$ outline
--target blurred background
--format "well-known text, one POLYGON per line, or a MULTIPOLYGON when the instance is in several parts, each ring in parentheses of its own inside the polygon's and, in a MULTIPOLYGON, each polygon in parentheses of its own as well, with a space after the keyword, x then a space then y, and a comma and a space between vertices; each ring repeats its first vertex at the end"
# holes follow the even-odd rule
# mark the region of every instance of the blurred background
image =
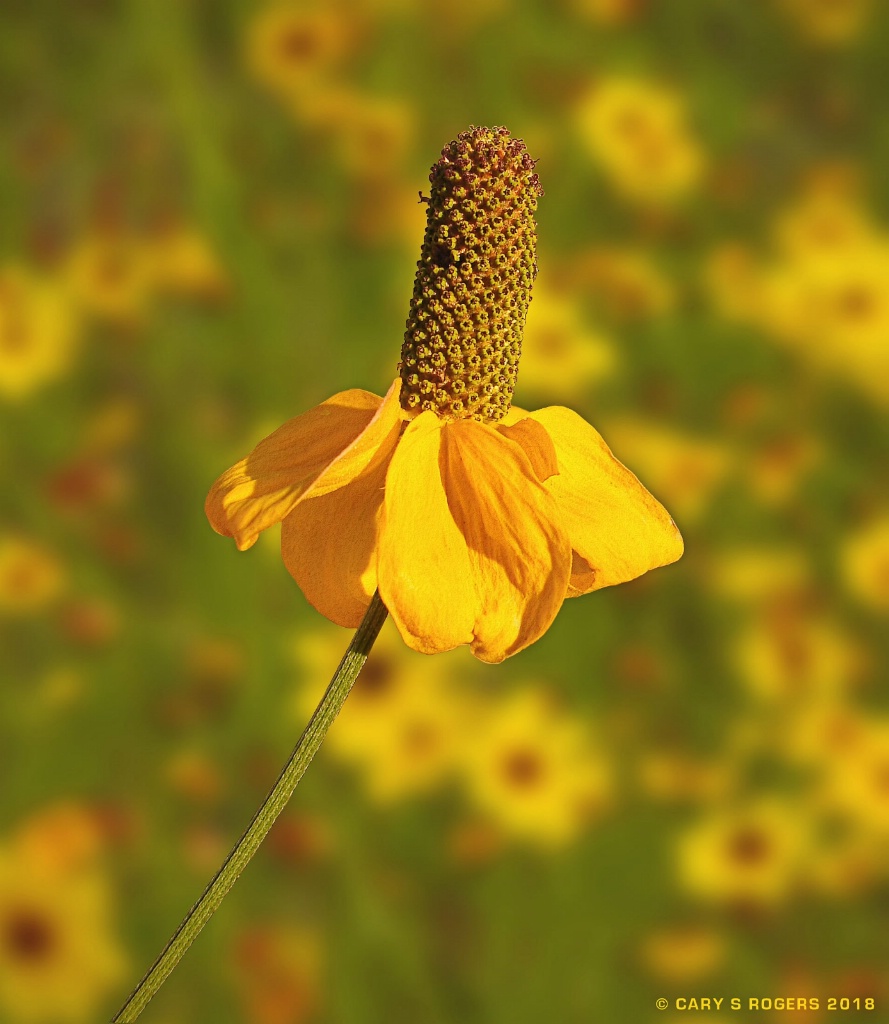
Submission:
MULTIPOLYGON (((539 264, 516 400, 525 407, 566 404, 585 416, 675 516, 687 543, 683 560, 632 583, 567 602, 545 638, 496 668, 459 651, 430 659, 407 650, 388 625, 345 711, 267 843, 143 1018, 163 1024, 675 1022, 677 996, 819 998, 794 1021, 834 1020, 826 999, 858 999, 866 1020, 889 1021, 889 707, 886 689, 889 600, 889 10, 870 0, 559 0, 555 2, 374 0, 272 4, 232 0, 4 0, 0 20, 0 1020, 14 1024, 90 1023, 110 1017, 214 871, 275 777, 350 637, 312 610, 282 566, 275 535, 241 555, 207 525, 202 502, 213 479, 280 423, 346 387, 384 393, 395 373, 426 211, 417 197, 442 146, 471 124, 506 125, 540 162, 539 264)), ((697 1020, 773 1019, 723 1011, 697 1020)))

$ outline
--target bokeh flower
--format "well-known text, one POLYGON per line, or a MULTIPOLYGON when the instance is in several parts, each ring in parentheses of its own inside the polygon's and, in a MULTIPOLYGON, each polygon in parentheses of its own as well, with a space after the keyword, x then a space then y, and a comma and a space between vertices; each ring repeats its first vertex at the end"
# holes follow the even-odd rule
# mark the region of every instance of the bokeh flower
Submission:
POLYGON ((30 831, 19 844, 15 835, 0 847, 0 1009, 3 1019, 28 1024, 81 1024, 92 1020, 111 986, 117 983, 125 967, 125 958, 113 926, 113 905, 107 877, 101 868, 81 848, 74 857, 60 855, 30 831))
POLYGON ((866 524, 849 536, 841 546, 840 555, 840 566, 843 579, 849 591, 864 605, 881 614, 889 613, 889 516, 884 515, 866 524))
POLYGON ((678 875, 681 883, 688 891, 706 901, 724 904, 769 907, 781 904, 795 892, 801 880, 801 861, 807 838, 807 824, 798 813, 790 813, 787 804, 774 798, 764 798, 740 807, 720 806, 690 826, 680 838, 676 850, 678 875))
POLYGON ((601 333, 586 324, 576 301, 570 296, 538 288, 528 318, 522 346, 522 374, 517 386, 520 395, 556 397, 565 400, 574 400, 581 397, 602 380, 612 375, 618 363, 618 357, 613 343, 601 333))
MULTIPOLYGON (((326 750, 339 761, 358 769, 363 787, 374 802, 389 805, 434 790, 454 773, 460 747, 459 738, 467 726, 470 702, 438 662, 431 663, 405 648, 393 627, 384 627, 368 660, 327 737, 326 750)), ((299 721, 304 721, 318 703, 324 689, 317 682, 334 668, 343 643, 338 632, 300 636, 294 650, 311 684, 301 689, 296 705, 299 721)))
POLYGON ((127 232, 115 230, 96 230, 86 234, 74 245, 67 258, 63 271, 63 278, 74 300, 85 313, 118 327, 131 328, 140 324, 146 315, 153 294, 154 266, 149 248, 139 239, 127 232))
POLYGON ((22 266, 8 265, 0 268, 0 397, 13 400, 22 400, 49 382, 63 375, 71 366, 76 346, 79 323, 74 307, 63 285, 47 277, 38 275, 22 266))
POLYGON ((854 42, 862 32, 874 6, 873 0, 779 0, 779 4, 802 33, 813 42, 826 46, 843 46, 854 42))
POLYGON ((574 839, 585 825, 601 815, 611 803, 613 786, 609 766, 603 751, 593 739, 586 722, 555 707, 549 694, 540 687, 528 686, 505 698, 491 701, 487 708, 481 709, 465 747, 462 775, 468 798, 475 808, 509 837, 547 849, 559 848, 574 839))
POLYGON ((59 559, 41 543, 20 534, 7 533, 0 536, 0 613, 12 616, 25 616, 37 614, 51 606, 63 590, 65 582, 65 572, 59 559))
POLYGON ((595 82, 579 104, 576 115, 579 134, 582 142, 619 193, 634 202, 661 204, 671 202, 683 196, 699 182, 704 168, 704 156, 702 148, 690 129, 685 103, 680 95, 666 86, 640 78, 614 76, 595 82))
POLYGON ((640 945, 639 956, 646 970, 656 980, 681 985, 699 981, 713 974, 724 965, 728 954, 728 944, 726 934, 717 928, 702 923, 684 922, 679 924, 664 926, 648 934, 640 945))
POLYGON ((312 89, 336 67, 348 48, 349 26, 339 13, 329 7, 300 7, 281 3, 267 6, 256 15, 247 32, 247 61, 249 69, 259 82, 283 98, 291 98, 299 92, 312 89))
POLYGON ((681 556, 682 539, 666 511, 612 454, 599 434, 571 410, 554 406, 529 414, 510 406, 536 262, 533 213, 541 190, 525 145, 500 128, 468 130, 446 148, 432 170, 426 237, 418 269, 398 377, 383 399, 362 390, 345 391, 283 425, 217 480, 205 502, 212 528, 248 549, 263 530, 281 521, 283 560, 313 606, 339 625, 358 626, 377 587, 406 644, 426 654, 468 644, 479 659, 496 663, 538 639, 548 629, 564 599, 625 581, 681 556))

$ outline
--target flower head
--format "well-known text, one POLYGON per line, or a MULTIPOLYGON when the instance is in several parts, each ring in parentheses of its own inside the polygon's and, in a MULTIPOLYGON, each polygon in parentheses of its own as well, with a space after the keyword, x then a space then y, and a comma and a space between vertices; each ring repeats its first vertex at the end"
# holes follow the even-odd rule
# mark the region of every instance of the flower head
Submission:
POLYGON ((599 434, 570 409, 552 406, 529 414, 510 406, 536 265, 534 211, 541 188, 524 144, 502 129, 472 128, 446 147, 431 172, 426 229, 397 377, 384 398, 359 390, 342 392, 282 426, 214 482, 205 506, 214 530, 234 538, 241 551, 251 546, 262 530, 282 521, 282 558, 312 605, 342 626, 358 626, 376 588, 406 643, 422 653, 438 653, 467 643, 479 659, 495 663, 531 644, 548 629, 564 599, 630 579, 680 557, 683 541, 665 509, 612 454, 599 434))

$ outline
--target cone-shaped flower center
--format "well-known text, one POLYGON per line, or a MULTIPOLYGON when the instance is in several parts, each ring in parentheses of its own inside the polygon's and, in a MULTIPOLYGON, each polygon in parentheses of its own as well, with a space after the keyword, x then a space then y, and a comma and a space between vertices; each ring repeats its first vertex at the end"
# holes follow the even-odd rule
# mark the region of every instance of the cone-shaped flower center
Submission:
POLYGON ((417 271, 399 368, 402 381, 401 402, 405 410, 416 414, 429 409, 445 419, 469 418, 494 423, 507 413, 515 385, 525 320, 537 271, 534 213, 542 189, 523 141, 512 138, 506 128, 472 128, 447 145, 431 170, 426 231, 417 271))

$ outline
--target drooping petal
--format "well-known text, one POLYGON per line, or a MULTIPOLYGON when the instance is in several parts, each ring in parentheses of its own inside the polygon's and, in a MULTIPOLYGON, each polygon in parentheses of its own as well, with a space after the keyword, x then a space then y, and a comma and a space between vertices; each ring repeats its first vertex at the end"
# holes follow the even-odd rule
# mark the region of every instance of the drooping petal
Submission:
POLYGON ((380 595, 408 646, 430 655, 472 642, 478 604, 466 543, 452 517, 439 467, 443 422, 429 410, 416 417, 405 430, 391 461, 386 479, 378 547, 377 570, 380 595))
POLYGON ((570 537, 573 550, 570 597, 633 579, 651 569, 676 561, 683 553, 683 541, 670 515, 629 470, 616 459, 598 432, 577 414, 564 407, 549 407, 529 414, 532 418, 545 427, 555 446, 560 472, 547 480, 546 485, 557 503, 560 516, 570 537))
POLYGON ((571 546, 551 494, 538 479, 533 464, 520 444, 493 427, 471 421, 454 421, 443 427, 440 466, 451 514, 467 546, 472 581, 477 597, 477 612, 473 628, 472 652, 483 661, 496 663, 526 647, 540 637, 551 624, 566 595, 571 563, 571 546))
POLYGON ((308 600, 322 615, 341 626, 355 628, 360 624, 377 584, 375 555, 378 535, 378 520, 382 505, 387 472, 395 445, 381 447, 372 463, 361 473, 339 488, 306 497, 283 520, 281 537, 283 561, 308 600))
POLYGON ((558 464, 555 448, 551 438, 543 426, 525 414, 525 418, 513 424, 498 424, 497 429, 505 436, 519 443, 528 457, 538 479, 542 482, 558 472, 558 464))
POLYGON ((261 531, 283 520, 308 493, 321 494, 338 487, 362 472, 383 444, 394 444, 400 425, 399 386, 397 378, 385 398, 357 389, 339 393, 307 412, 290 420, 258 444, 249 455, 230 468, 213 484, 205 504, 205 511, 214 530, 222 535, 234 537, 240 551, 251 547, 261 531))

